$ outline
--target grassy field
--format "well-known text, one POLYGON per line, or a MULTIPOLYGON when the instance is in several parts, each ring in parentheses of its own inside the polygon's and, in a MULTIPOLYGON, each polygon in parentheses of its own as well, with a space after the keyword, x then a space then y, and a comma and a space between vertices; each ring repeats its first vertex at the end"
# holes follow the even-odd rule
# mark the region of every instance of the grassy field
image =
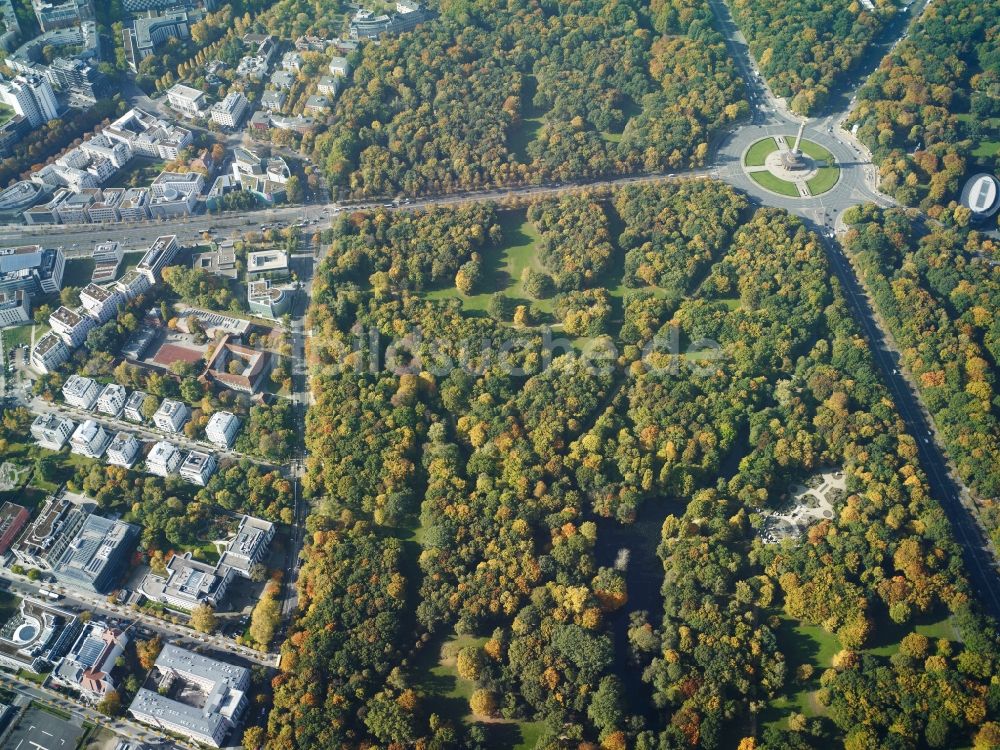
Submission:
POLYGON ((751 167, 764 165, 767 155, 774 151, 778 148, 776 141, 772 138, 766 138, 750 146, 743 160, 745 165, 751 167))
MULTIPOLYGON (((469 701, 475 689, 474 683, 459 676, 456 667, 457 654, 462 648, 472 645, 482 645, 488 639, 469 635, 457 636, 453 635, 442 642, 434 640, 413 660, 412 671, 413 686, 422 696, 430 710, 442 716, 468 724, 477 721, 469 711, 469 701)), ((497 719, 488 722, 487 726, 490 748, 497 750, 529 750, 534 747, 544 728, 543 722, 521 721, 497 719)))
MULTIPOLYGON (((814 160, 826 162, 824 163, 828 164, 836 163, 834 157, 828 150, 816 143, 805 139, 803 139, 800 144, 801 151, 814 160)), ((790 144, 794 144, 794 136, 786 137, 786 141, 790 144)))
POLYGON ((15 114, 14 109, 10 106, 6 104, 0 103, 0 125, 6 124, 15 114))
MULTIPOLYGON (((31 342, 31 329, 34 324, 30 323, 5 329, 4 328, 2 335, 3 346, 7 349, 24 345, 30 346, 31 342)), ((46 333, 49 327, 45 326, 36 326, 35 336, 36 340, 46 333)))
POLYGON ((139 157, 135 157, 127 166, 112 177, 104 186, 110 188, 133 187, 141 187, 148 186, 165 168, 166 162, 139 157))
POLYGON ((751 178, 760 185, 766 189, 779 194, 792 197, 798 197, 798 190, 794 184, 775 176, 768 171, 749 172, 751 178))
POLYGON ((537 90, 537 80, 534 75, 528 75, 523 78, 521 97, 521 106, 522 118, 520 124, 509 133, 509 148, 517 160, 526 164, 530 159, 527 153, 528 146, 535 140, 544 123, 544 111, 533 106, 533 99, 537 90))
POLYGON ((501 292, 519 304, 532 305, 542 312, 551 313, 552 299, 533 300, 524 292, 521 282, 521 275, 525 268, 531 267, 539 271, 543 270, 537 256, 538 233, 533 224, 527 220, 525 211, 502 212, 500 219, 504 237, 503 246, 483 253, 484 275, 485 280, 474 295, 463 295, 453 285, 426 293, 426 298, 435 300, 460 299, 465 312, 477 315, 484 315, 492 295, 496 292, 501 292))
POLYGON ((840 171, 839 167, 833 166, 825 166, 820 168, 817 174, 812 178, 807 181, 807 186, 811 194, 815 196, 822 194, 830 190, 837 184, 840 175, 840 171))

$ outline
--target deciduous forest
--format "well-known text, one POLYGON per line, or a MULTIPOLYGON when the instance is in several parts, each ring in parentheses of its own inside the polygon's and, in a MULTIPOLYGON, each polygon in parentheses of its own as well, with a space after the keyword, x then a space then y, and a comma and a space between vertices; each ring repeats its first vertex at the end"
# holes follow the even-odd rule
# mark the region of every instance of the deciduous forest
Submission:
POLYGON ((463 308, 461 289, 446 298, 426 290, 452 284, 471 261, 488 267, 507 246, 511 219, 498 207, 410 214, 357 213, 337 226, 333 252, 318 270, 310 315, 314 402, 307 419, 307 491, 314 503, 300 586, 302 610, 285 644, 266 731, 268 748, 417 745, 438 748, 525 746, 543 748, 831 747, 949 747, 988 742, 998 732, 997 633, 970 596, 957 547, 916 461, 916 437, 905 433, 816 238, 800 221, 777 209, 754 209, 727 186, 695 182, 620 190, 605 202, 585 196, 535 205, 521 216, 536 229, 539 258, 559 289, 555 322, 521 323, 463 308), (825 469, 844 470, 847 486, 832 515, 777 544, 767 543, 761 531, 766 514, 788 502, 790 483, 825 469), (649 538, 662 571, 632 569, 608 538, 649 538), (601 334, 563 330, 586 307, 603 308, 601 334), (553 335, 571 336, 569 349, 548 353, 542 344, 553 335), (654 582, 652 593, 634 589, 640 572, 654 582))

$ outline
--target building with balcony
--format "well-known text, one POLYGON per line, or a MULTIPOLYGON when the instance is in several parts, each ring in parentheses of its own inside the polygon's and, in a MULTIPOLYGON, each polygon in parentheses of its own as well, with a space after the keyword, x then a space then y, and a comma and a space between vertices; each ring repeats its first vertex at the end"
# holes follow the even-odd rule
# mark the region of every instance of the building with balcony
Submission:
POLYGON ((73 373, 66 381, 62 388, 63 397, 66 403, 84 410, 90 410, 94 407, 101 392, 101 387, 95 380, 73 373))
POLYGON ((60 306, 48 317, 48 322, 52 330, 58 334, 70 349, 80 346, 86 341, 87 334, 96 326, 95 320, 77 310, 73 310, 64 306, 60 306))
POLYGON ((107 322, 115 317, 124 303, 124 299, 118 291, 90 283, 80 291, 80 300, 85 313, 92 318, 99 324, 107 322))
POLYGON ((32 437, 41 447, 55 451, 60 450, 70 438, 76 426, 72 420, 53 414, 40 414, 33 420, 30 430, 32 437))
POLYGON ((146 277, 151 287, 161 281, 161 272, 163 268, 170 264, 176 255, 178 248, 176 235, 166 235, 158 237, 143 256, 135 270, 146 277))
POLYGON ((229 450, 233 443, 240 429, 240 419, 233 414, 225 411, 218 411, 213 414, 207 423, 205 431, 206 437, 211 443, 224 450, 229 450))
POLYGON ((177 472, 182 461, 181 452, 173 445, 164 441, 155 443, 146 458, 146 469, 150 473, 164 478, 177 472))
POLYGON ((70 350, 58 335, 50 331, 37 340, 31 351, 30 362, 32 367, 40 373, 51 373, 70 358, 70 350))
POLYGON ((127 399, 123 411, 123 416, 129 421, 141 424, 146 422, 146 418, 144 412, 145 403, 149 400, 155 400, 155 398, 144 391, 136 390, 131 393, 127 399))
POLYGON ((187 405, 182 402, 172 399, 164 399, 154 415, 153 420, 157 428, 165 432, 172 433, 180 432, 186 422, 190 419, 191 413, 187 405))
POLYGON ((198 451, 190 451, 184 459, 180 466, 179 471, 181 478, 191 483, 201 486, 205 486, 217 467, 216 459, 210 454, 198 451))
POLYGON ((121 414, 126 402, 127 396, 127 391, 125 387, 117 383, 110 383, 105 386, 97 400, 96 404, 96 408, 98 412, 114 417, 118 416, 121 414))
POLYGON ((106 432, 101 424, 88 419, 77 427, 70 439, 71 452, 76 454, 95 459, 103 456, 112 439, 111 435, 106 432))
POLYGON ((109 445, 106 454, 106 459, 109 464, 130 468, 135 464, 141 450, 140 442, 130 433, 122 431, 117 433, 109 445))

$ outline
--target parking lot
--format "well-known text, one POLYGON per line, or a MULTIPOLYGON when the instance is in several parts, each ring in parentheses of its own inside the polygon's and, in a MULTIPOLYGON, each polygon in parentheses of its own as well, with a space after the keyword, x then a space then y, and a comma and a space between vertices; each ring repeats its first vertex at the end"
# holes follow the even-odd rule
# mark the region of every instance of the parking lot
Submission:
POLYGON ((83 727, 32 705, 25 712, 6 740, 5 746, 11 750, 75 750, 83 734, 83 727))

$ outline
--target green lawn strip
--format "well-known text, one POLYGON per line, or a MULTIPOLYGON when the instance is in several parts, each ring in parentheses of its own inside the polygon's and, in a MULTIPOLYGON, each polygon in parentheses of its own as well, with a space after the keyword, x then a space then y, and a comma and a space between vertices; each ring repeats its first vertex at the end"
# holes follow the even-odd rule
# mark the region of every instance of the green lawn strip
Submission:
POLYGON ((792 183, 777 177, 767 171, 750 172, 749 175, 753 180, 766 189, 779 194, 791 197, 799 197, 798 188, 792 183))
MULTIPOLYGON (((828 164, 834 164, 835 160, 832 154, 826 149, 815 142, 803 139, 800 144, 801 151, 811 158, 818 161, 822 161, 828 164)), ((786 137, 786 141, 790 144, 794 145, 794 137, 786 137)))
POLYGON ((746 153, 744 160, 744 164, 749 167, 764 166, 767 155, 778 149, 777 143, 774 138, 766 138, 752 145, 746 153))
POLYGON ((815 196, 825 193, 834 187, 839 179, 840 169, 836 167, 825 166, 820 168, 816 175, 807 181, 807 186, 811 194, 815 196))

